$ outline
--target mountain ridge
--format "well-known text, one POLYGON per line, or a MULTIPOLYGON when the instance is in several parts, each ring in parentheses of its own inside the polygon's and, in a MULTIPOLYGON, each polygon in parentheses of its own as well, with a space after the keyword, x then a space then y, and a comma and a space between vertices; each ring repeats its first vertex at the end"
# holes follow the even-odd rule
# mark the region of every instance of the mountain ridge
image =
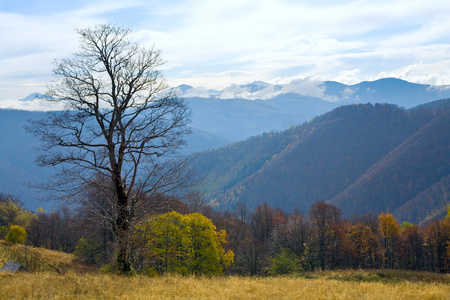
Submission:
MULTIPOLYGON (((408 108, 418 105, 414 102, 409 102, 404 99, 410 96, 422 99, 423 103, 443 98, 450 97, 450 86, 434 86, 429 84, 413 83, 397 78, 389 77, 379 79, 372 81, 364 81, 354 84, 346 84, 334 81, 322 81, 307 79, 297 79, 285 84, 272 84, 261 81, 255 81, 251 83, 243 84, 233 84, 221 90, 198 88, 186 85, 181 85, 172 89, 179 92, 181 97, 190 98, 231 99, 264 100, 271 99, 277 96, 290 93, 300 96, 307 96, 317 98, 331 102, 338 102, 345 104, 356 101, 370 102, 367 97, 372 98, 377 93, 381 93, 383 98, 391 99, 387 103, 397 104, 402 107, 402 103, 397 103, 395 98, 399 98, 408 108), (405 90, 411 90, 410 95, 405 94, 405 90)), ((383 103, 381 100, 377 103, 383 103)))

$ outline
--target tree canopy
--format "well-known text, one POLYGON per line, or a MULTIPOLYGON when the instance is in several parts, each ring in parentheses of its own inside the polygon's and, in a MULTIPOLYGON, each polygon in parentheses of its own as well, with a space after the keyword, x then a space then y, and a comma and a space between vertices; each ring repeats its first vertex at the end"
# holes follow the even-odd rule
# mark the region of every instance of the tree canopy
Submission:
POLYGON ((208 275, 216 275, 221 274, 224 267, 226 268, 230 266, 234 259, 234 255, 231 250, 225 251, 223 245, 226 244, 226 234, 225 230, 217 231, 211 220, 199 213, 194 213, 183 215, 176 212, 171 212, 153 218, 138 225, 138 230, 134 236, 135 244, 140 245, 139 249, 143 263, 141 263, 141 268, 146 268, 161 273, 199 274, 208 275))

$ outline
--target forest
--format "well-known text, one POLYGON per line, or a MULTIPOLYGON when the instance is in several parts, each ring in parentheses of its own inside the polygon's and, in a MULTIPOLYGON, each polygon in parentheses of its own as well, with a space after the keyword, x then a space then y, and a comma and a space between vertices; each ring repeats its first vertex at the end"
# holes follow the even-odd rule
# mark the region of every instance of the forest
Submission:
MULTIPOLYGON (((234 211, 215 210, 197 195, 193 195, 183 203, 174 199, 162 197, 155 202, 153 214, 144 221, 134 225, 137 230, 132 243, 132 266, 135 273, 148 275, 179 274, 186 275, 193 274, 216 275, 223 274, 272 276, 318 270, 357 269, 399 269, 445 273, 450 271, 450 205, 445 219, 432 221, 425 226, 420 226, 406 222, 400 224, 391 213, 357 215, 346 220, 338 207, 321 201, 313 204, 305 215, 297 211, 288 213, 263 203, 251 211, 241 201, 234 211)), ((42 210, 31 212, 22 207, 19 199, 10 195, 0 194, 0 222, 1 238, 13 243, 24 243, 31 246, 74 253, 80 261, 99 270, 113 270, 117 241, 110 231, 102 227, 97 217, 87 210, 73 210, 66 207, 50 212, 42 210)))

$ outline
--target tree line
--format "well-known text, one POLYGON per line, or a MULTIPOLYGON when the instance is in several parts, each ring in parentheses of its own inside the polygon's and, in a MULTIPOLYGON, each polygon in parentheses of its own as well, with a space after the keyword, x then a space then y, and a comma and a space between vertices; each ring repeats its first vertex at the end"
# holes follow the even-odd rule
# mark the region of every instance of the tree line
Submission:
MULTIPOLYGON (((254 211, 248 210, 243 202, 238 203, 234 210, 217 211, 203 202, 201 198, 191 197, 182 205, 178 204, 175 212, 173 206, 149 216, 145 221, 135 224, 136 231, 132 238, 131 254, 133 270, 145 274, 179 273, 184 274, 207 274, 274 275, 294 273, 304 271, 355 268, 365 269, 382 268, 444 272, 450 272, 450 210, 445 220, 435 220, 423 227, 405 222, 400 224, 391 213, 357 215, 349 219, 344 218, 339 208, 324 202, 315 202, 306 214, 297 211, 288 214, 265 203, 258 205, 254 211)), ((116 237, 108 230, 101 226, 100 220, 86 209, 72 210, 66 207, 50 213, 40 209, 35 213, 27 211, 16 198, 6 198, 3 194, 0 198, 0 226, 3 230, 1 238, 6 238, 5 229, 15 225, 23 226, 28 236, 27 245, 74 253, 87 263, 110 268, 114 263, 114 254, 118 246, 116 237)))
POLYGON ((207 206, 203 209, 203 213, 212 219, 218 228, 226 230, 230 247, 235 255, 235 261, 229 272, 248 275, 281 274, 320 269, 325 270, 355 268, 369 269, 374 268, 382 268, 446 272, 450 272, 450 208, 445 220, 435 220, 423 227, 405 222, 400 224, 391 213, 371 214, 360 214, 346 220, 339 208, 321 201, 311 205, 306 215, 298 211, 288 214, 280 209, 273 208, 265 203, 258 205, 254 211, 249 211, 244 203, 238 203, 234 211, 215 212, 207 206))

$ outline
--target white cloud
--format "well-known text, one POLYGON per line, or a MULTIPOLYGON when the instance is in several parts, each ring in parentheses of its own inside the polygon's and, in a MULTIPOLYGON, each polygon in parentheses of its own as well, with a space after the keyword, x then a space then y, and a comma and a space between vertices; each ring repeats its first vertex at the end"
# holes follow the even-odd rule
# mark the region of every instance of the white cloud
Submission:
MULTIPOLYGON (((356 88, 357 89, 352 89, 348 87, 346 87, 342 93, 342 100, 352 99, 351 95, 352 96, 355 92, 357 92, 358 89, 356 88)), ((357 96, 356 99, 359 99, 359 96, 357 96)))
POLYGON ((381 78, 392 77, 399 78, 408 81, 417 83, 434 85, 438 86, 442 86, 449 85, 450 81, 450 58, 443 63, 441 61, 433 63, 426 63, 422 62, 416 63, 399 68, 390 72, 381 72, 375 76, 371 77, 370 76, 370 80, 376 80, 381 78))
POLYGON ((63 108, 57 103, 44 101, 44 100, 25 101, 15 100, 7 100, 9 99, 0 101, 0 109, 16 109, 20 110, 39 111, 47 111, 60 110, 63 108))
POLYGON ((320 98, 324 97, 325 88, 322 85, 323 81, 319 81, 309 78, 305 78, 303 79, 294 79, 289 83, 283 86, 282 91, 284 93, 288 93, 292 92, 301 95, 308 96, 320 98))
POLYGON ((359 82, 358 78, 358 74, 362 73, 361 72, 358 68, 356 68, 352 70, 345 70, 341 71, 337 77, 333 78, 334 81, 340 82, 346 84, 351 84, 349 85, 355 84, 359 82))
POLYGON ((265 100, 273 98, 281 94, 292 93, 298 94, 300 95, 321 98, 330 101, 337 101, 338 99, 331 98, 327 95, 324 94, 325 88, 322 81, 312 78, 297 78, 284 84, 272 84, 259 81, 243 85, 232 84, 222 90, 211 90, 203 88, 192 88, 182 95, 184 97, 202 97, 206 98, 211 97, 216 97, 222 99, 241 99, 254 100, 258 99, 265 100))
POLYGON ((219 97, 221 93, 221 92, 214 90, 207 89, 203 88, 193 88, 181 96, 186 97, 197 97, 202 98, 219 97))
POLYGON ((252 88, 249 86, 242 86, 234 84, 224 89, 220 96, 221 99, 235 99, 237 98, 251 100, 261 99, 264 100, 272 98, 282 93, 280 90, 276 89, 274 85, 268 85, 256 91, 252 91, 252 88))
POLYGON ((260 80, 265 81, 268 79, 263 75, 256 73, 237 70, 230 70, 223 72, 214 72, 196 73, 195 70, 184 70, 179 78, 168 78, 168 81, 171 86, 177 86, 183 84, 192 85, 190 86, 205 88, 221 90, 231 85, 236 83, 240 83, 244 84, 260 80))
POLYGON ((419 28, 400 34, 395 34, 383 41, 381 45, 387 47, 399 47, 397 48, 415 47, 421 45, 426 45, 436 43, 441 43, 443 40, 446 41, 448 36, 448 28, 450 28, 450 11, 445 14, 439 14, 433 17, 422 24, 419 28))
MULTIPOLYGON (((57 7, 23 13, 15 11, 0 11, 0 38, 3 42, 0 52, 0 100, 22 98, 32 92, 45 92, 45 85, 51 77, 51 60, 66 57, 76 51, 78 39, 74 30, 103 22, 111 22, 133 27, 133 38, 146 45, 156 44, 156 48, 163 49, 163 58, 169 62, 163 69, 171 85, 187 84, 208 89, 222 89, 234 83, 242 84, 260 80, 273 83, 278 80, 288 82, 297 78, 313 78, 319 80, 335 80, 350 84, 386 76, 396 76, 410 81, 434 84, 450 84, 450 50, 447 31, 450 26, 450 7, 447 0, 316 1, 302 1, 284 0, 262 1, 252 0, 230 1, 225 0, 144 1, 103 0, 99 1, 61 2, 57 7), (37 90, 30 90, 31 83, 37 90)), ((320 95, 321 89, 300 81, 292 85, 292 89, 307 91, 310 95, 320 95)), ((264 94, 268 95, 277 91, 266 90, 264 94)), ((39 2, 30 0, 27 5, 39 2)))

